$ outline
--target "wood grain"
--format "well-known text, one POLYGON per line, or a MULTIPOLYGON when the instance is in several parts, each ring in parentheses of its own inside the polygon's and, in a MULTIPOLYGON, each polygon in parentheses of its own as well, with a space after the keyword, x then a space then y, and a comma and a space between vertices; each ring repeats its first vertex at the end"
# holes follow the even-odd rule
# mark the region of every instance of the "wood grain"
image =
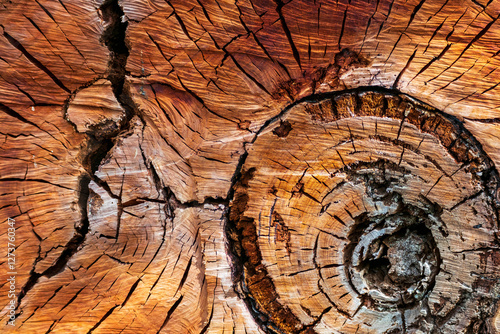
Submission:
POLYGON ((16 220, 16 326, 9 325, 7 258, 0 259, 0 331, 19 333, 394 333, 500 333, 498 304, 499 152, 499 25, 500 1, 394 0, 367 1, 149 0, 1 0, 0 13, 0 244, 8 245, 8 218, 16 220), (407 264, 429 269, 421 271, 405 269, 407 264))

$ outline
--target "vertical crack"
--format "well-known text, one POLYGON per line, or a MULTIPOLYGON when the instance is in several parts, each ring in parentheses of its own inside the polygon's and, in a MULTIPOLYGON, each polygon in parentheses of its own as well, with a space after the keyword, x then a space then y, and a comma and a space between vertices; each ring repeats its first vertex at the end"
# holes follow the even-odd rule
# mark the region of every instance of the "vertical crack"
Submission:
MULTIPOLYGON (((20 292, 17 299, 16 318, 23 312, 20 308, 22 300, 35 285, 42 276, 50 278, 62 272, 73 255, 82 248, 84 242, 89 229, 89 222, 87 208, 89 193, 88 186, 91 180, 98 181, 94 175, 102 161, 114 146, 114 136, 105 136, 97 137, 92 134, 87 134, 87 145, 82 154, 81 162, 86 172, 79 177, 78 190, 79 197, 78 201, 81 219, 75 224, 73 236, 64 247, 64 250, 54 264, 41 273, 35 272, 35 265, 31 270, 29 279, 20 292)), ((115 96, 126 112, 126 116, 120 126, 120 131, 115 136, 119 135, 128 130, 130 121, 136 110, 127 89, 124 89, 126 71, 125 67, 129 53, 125 40, 128 23, 121 20, 124 13, 117 0, 108 0, 103 3, 99 9, 102 17, 107 26, 99 41, 108 47, 109 55, 107 78, 111 83, 115 96)), ((67 98, 62 110, 66 110, 71 99, 67 98)))
POLYGON ((107 0, 101 5, 100 10, 102 18, 108 25, 101 37, 101 42, 107 46, 109 51, 108 78, 111 82, 113 87, 113 90, 117 98, 122 94, 122 92, 125 80, 125 68, 127 60, 129 54, 129 50, 125 42, 126 32, 128 22, 122 22, 122 18, 124 13, 117 0, 107 0))
POLYGON ((282 12, 282 9, 285 4, 281 0, 277 0, 276 3, 277 4, 276 11, 278 13, 283 30, 286 36, 292 51, 293 56, 297 63, 300 69, 302 69, 300 57, 299 53, 296 47, 290 30, 289 29, 282 12))

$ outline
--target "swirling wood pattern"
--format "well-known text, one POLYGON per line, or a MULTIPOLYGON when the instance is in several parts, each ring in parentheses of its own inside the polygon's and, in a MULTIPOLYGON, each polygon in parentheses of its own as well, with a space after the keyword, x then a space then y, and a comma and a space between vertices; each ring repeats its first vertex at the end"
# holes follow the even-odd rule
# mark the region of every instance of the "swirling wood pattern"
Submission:
POLYGON ((234 0, 0 0, 0 245, 8 245, 9 218, 16 220, 16 279, 14 297, 10 298, 8 258, 0 258, 0 331, 18 333, 262 333, 266 332, 389 333, 497 333, 500 329, 497 295, 497 170, 500 163, 499 69, 500 0, 394 0, 288 1, 234 0), (9 324, 12 300, 15 323, 9 324), (300 224, 307 217, 309 229, 300 224))

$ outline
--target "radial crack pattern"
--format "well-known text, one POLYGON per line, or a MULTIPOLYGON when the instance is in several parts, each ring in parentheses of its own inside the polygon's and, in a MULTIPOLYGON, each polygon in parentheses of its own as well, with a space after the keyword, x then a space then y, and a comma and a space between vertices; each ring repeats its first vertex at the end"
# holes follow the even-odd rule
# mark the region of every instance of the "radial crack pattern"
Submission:
MULTIPOLYGON (((259 134, 241 165, 241 174, 235 179, 227 226, 235 267, 234 276, 243 296, 264 330, 272 332, 301 333, 307 323, 308 332, 369 330, 370 326, 389 333, 404 333, 412 329, 430 333, 439 329, 446 334, 474 327, 478 320, 492 317, 497 296, 486 297, 486 292, 496 288, 492 284, 465 297, 467 308, 454 308, 464 286, 485 285, 484 279, 473 275, 477 268, 466 257, 460 258, 455 251, 465 250, 467 246, 495 245, 499 204, 496 195, 499 185, 499 177, 491 162, 474 138, 453 118, 397 92, 370 88, 310 97, 293 105, 259 134), (483 228, 481 237, 473 237, 479 225, 483 228), (482 316, 472 318, 465 313, 471 310, 482 316), (304 269, 313 259, 314 270, 304 269)), ((495 278, 499 269, 489 263, 480 269, 495 278)), ((479 250, 473 256, 491 256, 491 250, 479 250)))

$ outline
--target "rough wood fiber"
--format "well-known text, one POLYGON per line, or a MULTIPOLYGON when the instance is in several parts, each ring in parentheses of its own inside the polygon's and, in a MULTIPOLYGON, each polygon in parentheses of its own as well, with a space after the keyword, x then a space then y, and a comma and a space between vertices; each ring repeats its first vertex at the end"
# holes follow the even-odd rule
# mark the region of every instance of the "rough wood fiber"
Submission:
POLYGON ((248 149, 241 180, 237 182, 229 216, 234 251, 240 261, 241 289, 254 310, 265 315, 263 325, 276 332, 334 332, 391 333, 423 331, 427 333, 442 332, 465 332, 494 315, 500 271, 494 259, 497 255, 498 205, 496 194, 500 180, 489 159, 459 123, 405 97, 386 92, 361 91, 325 97, 319 100, 301 102, 280 116, 280 121, 265 129, 248 149), (468 305, 457 309, 457 304, 468 305))
POLYGON ((7 259, 0 260, 0 329, 17 333, 300 333, 500 333, 498 214, 499 196, 497 168, 500 164, 499 36, 500 1, 413 0, 409 1, 346 1, 68 0, 2 1, 0 10, 0 244, 7 245, 8 218, 16 219, 16 326, 8 325, 7 259))

